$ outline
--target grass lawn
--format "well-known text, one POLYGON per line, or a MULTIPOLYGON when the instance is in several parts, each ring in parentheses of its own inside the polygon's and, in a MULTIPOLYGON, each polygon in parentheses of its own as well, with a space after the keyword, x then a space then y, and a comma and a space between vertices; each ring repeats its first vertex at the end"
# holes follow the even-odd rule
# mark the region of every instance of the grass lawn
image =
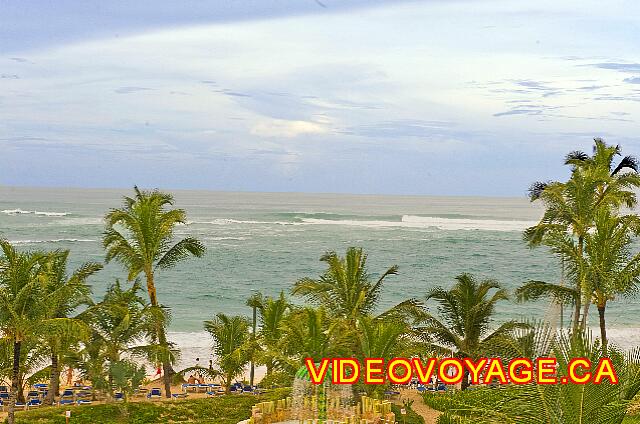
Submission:
POLYGON ((230 395, 217 398, 169 401, 159 402, 115 403, 90 406, 56 407, 45 407, 40 409, 16 413, 16 424, 65 424, 65 410, 72 410, 71 424, 107 424, 116 423, 145 424, 168 423, 199 423, 234 424, 249 417, 252 405, 267 400, 281 399, 289 395, 291 389, 278 389, 259 396, 249 395, 230 395))

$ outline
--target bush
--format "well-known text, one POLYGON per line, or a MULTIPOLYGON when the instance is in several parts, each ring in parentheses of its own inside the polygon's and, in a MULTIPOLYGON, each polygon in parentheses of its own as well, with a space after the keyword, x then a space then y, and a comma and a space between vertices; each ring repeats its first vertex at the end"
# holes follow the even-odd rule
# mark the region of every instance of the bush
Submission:
POLYGON ((191 399, 171 401, 112 403, 108 404, 65 407, 45 407, 41 409, 21 412, 16 412, 16 422, 23 424, 65 424, 65 410, 72 410, 71 424, 145 424, 168 423, 197 423, 236 424, 250 416, 252 406, 263 401, 281 399, 289 395, 291 390, 285 389, 277 389, 260 396, 248 395, 228 395, 207 399, 191 399))

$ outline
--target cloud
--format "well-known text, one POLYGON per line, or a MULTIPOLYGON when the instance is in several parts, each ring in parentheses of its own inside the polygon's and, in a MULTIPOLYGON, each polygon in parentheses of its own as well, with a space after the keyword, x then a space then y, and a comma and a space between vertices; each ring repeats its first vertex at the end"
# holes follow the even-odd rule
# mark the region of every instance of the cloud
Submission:
POLYGON ((302 135, 327 133, 328 129, 326 125, 320 123, 307 121, 297 121, 274 119, 259 122, 255 125, 253 127, 250 132, 253 135, 261 137, 276 137, 293 138, 302 135))
POLYGON ((138 92, 143 91, 148 91, 152 89, 144 87, 128 86, 124 86, 126 87, 121 87, 114 90, 115 93, 122 94, 126 94, 138 92))
POLYGON ((623 80, 625 83, 636 84, 640 84, 640 77, 630 77, 623 80))
POLYGON ((612 63, 596 63, 589 65, 595 67, 602 69, 614 70, 622 72, 627 72, 640 73, 640 63, 612 63))

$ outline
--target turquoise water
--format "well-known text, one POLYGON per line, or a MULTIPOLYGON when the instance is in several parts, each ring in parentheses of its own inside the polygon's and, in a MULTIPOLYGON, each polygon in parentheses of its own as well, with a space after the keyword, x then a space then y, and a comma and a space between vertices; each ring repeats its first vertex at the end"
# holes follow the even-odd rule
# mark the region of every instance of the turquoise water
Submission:
MULTIPOLYGON (((342 252, 349 246, 361 246, 369 253, 369 271, 375 275, 394 263, 400 266, 400 275, 388 278, 380 309, 410 297, 422 297, 434 285, 450 286, 457 273, 466 272, 497 279, 510 291, 529 279, 553 281, 559 278, 559 265, 541 249, 529 250, 522 241, 522 230, 536 221, 543 211, 523 198, 417 197, 299 194, 272 194, 175 191, 177 205, 188 211, 189 224, 179 228, 177 234, 199 237, 208 248, 205 258, 189 260, 157 276, 159 299, 173 310, 172 332, 181 345, 206 347, 208 342, 202 332, 202 322, 220 312, 249 315, 250 311, 243 303, 256 289, 267 295, 277 295, 282 289, 286 294, 300 277, 319 275, 324 270, 319 258, 327 249, 342 252)), ((120 206, 122 194, 131 194, 126 190, 0 188, 0 235, 27 249, 71 249, 74 266, 84 261, 102 261, 104 254, 100 242, 104 215, 109 208, 120 206)), ((637 318, 640 314, 640 301, 626 299, 611 303, 608 320, 613 332, 623 339, 637 336, 637 318)), ((500 307, 499 319, 504 320, 525 316, 543 317, 548 307, 544 304, 516 305, 508 302, 500 307)), ((118 264, 110 264, 91 281, 98 296, 114 278, 126 279, 126 274, 118 264)))

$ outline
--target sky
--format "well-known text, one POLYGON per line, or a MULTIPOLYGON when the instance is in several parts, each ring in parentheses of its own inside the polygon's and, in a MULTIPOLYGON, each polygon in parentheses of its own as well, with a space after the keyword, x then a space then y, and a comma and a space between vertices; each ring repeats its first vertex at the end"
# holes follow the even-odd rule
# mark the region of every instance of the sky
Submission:
POLYGON ((622 147, 623 154, 640 154, 640 2, 432 0, 421 1, 343 0, 126 1, 0 0, 0 185, 87 187, 156 187, 180 189, 442 195, 523 196, 532 181, 565 178, 564 154, 575 149, 589 150, 595 136, 622 147))

